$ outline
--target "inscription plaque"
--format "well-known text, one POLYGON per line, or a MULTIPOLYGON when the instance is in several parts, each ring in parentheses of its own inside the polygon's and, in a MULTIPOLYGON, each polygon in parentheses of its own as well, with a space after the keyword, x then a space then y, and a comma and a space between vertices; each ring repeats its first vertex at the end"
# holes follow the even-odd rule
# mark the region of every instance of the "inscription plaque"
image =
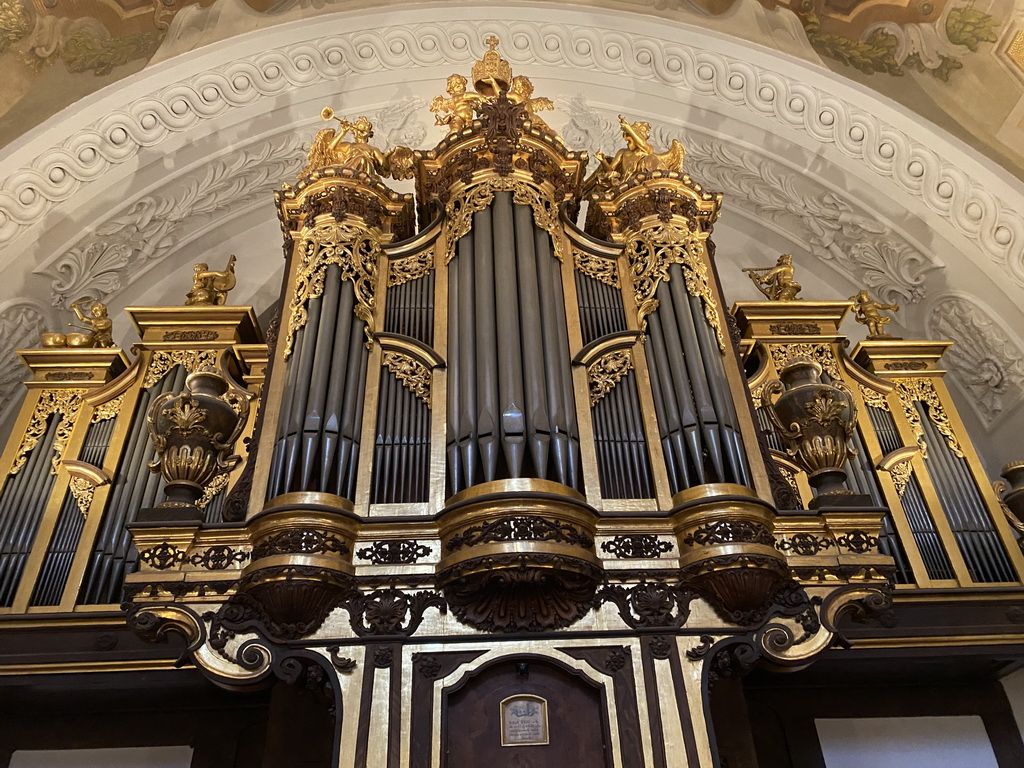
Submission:
POLYGON ((542 697, 525 694, 505 698, 500 702, 501 728, 501 746, 514 746, 545 745, 549 743, 547 701, 542 697))

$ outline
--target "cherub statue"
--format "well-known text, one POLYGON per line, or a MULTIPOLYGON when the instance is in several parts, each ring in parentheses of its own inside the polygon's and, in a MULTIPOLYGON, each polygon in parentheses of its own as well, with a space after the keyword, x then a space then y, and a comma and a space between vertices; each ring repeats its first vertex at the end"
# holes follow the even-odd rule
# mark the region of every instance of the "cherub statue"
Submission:
POLYGON ((587 187, 609 187, 621 183, 634 174, 645 171, 658 170, 682 171, 685 149, 678 140, 673 140, 669 150, 663 153, 656 153, 648 142, 651 132, 651 125, 646 122, 629 123, 623 116, 619 115, 620 127, 627 146, 619 150, 610 161, 600 150, 595 155, 600 165, 587 182, 587 187))
POLYGON ((511 102, 523 105, 533 126, 546 131, 552 131, 543 119, 536 115, 536 111, 554 109, 554 105, 551 99, 544 97, 533 98, 534 86, 527 76, 515 76, 508 91, 507 96, 511 102))
POLYGON ((436 96, 430 104, 430 111, 435 113, 435 124, 441 126, 448 126, 449 133, 459 132, 472 123, 476 105, 488 98, 480 94, 467 90, 468 80, 461 74, 452 74, 447 81, 447 89, 448 97, 436 96))
POLYGON ((772 301, 791 301, 796 300, 802 287, 794 278, 795 273, 792 254, 783 254, 778 257, 777 263, 774 267, 760 268, 746 268, 741 270, 748 275, 759 291, 772 301))
POLYGON ((193 287, 187 295, 185 305, 189 306, 204 305, 225 305, 227 293, 236 286, 236 278, 234 266, 237 258, 232 253, 224 271, 210 271, 207 263, 197 263, 194 267, 193 287))
POLYGON ((71 308, 83 326, 77 326, 73 323, 69 323, 69 327, 77 327, 85 331, 65 334, 50 332, 41 333, 41 342, 44 347, 97 348, 109 348, 114 346, 112 338, 112 321, 108 315, 106 305, 95 299, 81 299, 71 304, 71 308), (82 308, 88 304, 88 312, 82 308))
POLYGON ((867 290, 862 290, 849 299, 854 302, 855 321, 868 327, 868 339, 896 338, 884 331, 884 326, 891 322, 892 318, 886 315, 882 315, 880 311, 899 311, 899 306, 881 303, 872 299, 867 290))
POLYGON ((379 175, 391 176, 397 179, 410 178, 413 172, 414 154, 410 148, 396 147, 385 153, 367 142, 374 135, 372 123, 364 116, 359 116, 354 123, 336 116, 332 107, 325 107, 320 114, 323 120, 337 119, 339 123, 339 132, 331 127, 318 132, 309 151, 303 174, 330 165, 336 165, 375 177, 379 175), (351 133, 353 141, 343 141, 351 133))

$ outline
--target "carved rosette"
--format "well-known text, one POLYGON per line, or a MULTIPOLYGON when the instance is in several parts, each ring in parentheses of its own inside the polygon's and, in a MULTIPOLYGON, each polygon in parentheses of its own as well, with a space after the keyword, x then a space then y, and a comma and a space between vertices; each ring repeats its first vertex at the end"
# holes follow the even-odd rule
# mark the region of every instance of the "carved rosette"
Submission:
POLYGON ((250 563, 242 573, 239 590, 256 601, 278 634, 289 639, 303 637, 315 631, 333 608, 350 594, 353 581, 352 553, 358 524, 351 515, 351 503, 328 494, 302 492, 286 494, 270 501, 266 510, 251 520, 250 527, 253 544, 250 563))
POLYGON ((850 453, 848 442, 856 428, 856 407, 852 394, 847 387, 839 382, 825 383, 821 380, 822 366, 811 358, 799 357, 790 360, 780 372, 781 379, 768 382, 764 387, 762 398, 769 416, 786 445, 787 451, 797 464, 808 473, 808 481, 819 493, 812 506, 827 498, 851 494, 843 487, 846 475, 843 468, 850 453), (780 395, 776 401, 771 401, 772 395, 780 395))
POLYGON ((751 489, 738 485, 721 483, 698 486, 681 492, 674 497, 675 510, 673 520, 680 556, 680 569, 686 582, 728 619, 740 623, 766 606, 774 593, 784 582, 788 572, 785 557, 776 547, 773 532, 774 509, 757 497, 751 489))
POLYGON ((166 484, 167 500, 159 505, 166 507, 193 507, 203 495, 206 487, 219 474, 228 472, 240 462, 240 457, 232 454, 232 449, 246 422, 249 409, 248 398, 231 390, 229 382, 216 371, 201 369, 185 378, 185 391, 164 393, 155 399, 147 414, 147 421, 157 456, 149 465, 151 470, 160 472, 166 484))
POLYGON ((588 506, 582 496, 566 486, 544 480, 522 479, 479 484, 451 498, 440 522, 442 556, 437 577, 453 613, 461 621, 483 631, 500 632, 543 631, 570 626, 592 608, 596 590, 603 573, 593 545, 597 514, 588 506))

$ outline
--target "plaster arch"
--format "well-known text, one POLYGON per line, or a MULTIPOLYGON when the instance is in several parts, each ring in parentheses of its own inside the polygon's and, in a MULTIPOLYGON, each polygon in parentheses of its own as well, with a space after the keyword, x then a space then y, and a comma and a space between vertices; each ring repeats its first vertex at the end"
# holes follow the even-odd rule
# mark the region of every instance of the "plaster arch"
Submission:
MULTIPOLYGON (((269 192, 299 170, 321 106, 331 102, 340 113, 370 114, 378 126, 377 141, 428 147, 441 137, 425 107, 450 72, 468 70, 491 32, 502 38, 502 54, 560 108, 550 122, 572 146, 608 150, 617 142, 614 115, 621 112, 653 122, 658 140, 681 135, 688 149, 687 168, 696 179, 725 194, 725 212, 715 232, 721 268, 733 299, 757 297, 738 270, 791 250, 800 266, 807 297, 844 298, 863 285, 905 305, 897 321, 908 337, 925 337, 935 298, 955 292, 983 321, 942 326, 955 340, 1000 346, 1007 380, 995 414, 964 408, 978 437, 985 433, 991 470, 1015 450, 1024 384, 1013 376, 1013 364, 1024 352, 1015 333, 987 334, 978 328, 1024 328, 1024 184, 908 110, 819 66, 702 28, 628 13, 544 4, 496 7, 477 2, 332 13, 233 36, 195 51, 179 49, 226 33, 196 5, 175 17, 160 63, 74 104, 0 152, 0 275, 6 296, 33 300, 31 318, 17 302, 0 313, 0 355, 32 342, 43 302, 54 307, 46 321, 58 324, 56 309, 85 294, 103 297, 115 312, 130 304, 181 300, 194 261, 226 258, 228 246, 239 253, 242 280, 232 297, 237 302, 268 300, 280 265, 279 237, 269 192)), ((0 387, 9 402, 20 377, 12 367, 0 368, 0 387)))

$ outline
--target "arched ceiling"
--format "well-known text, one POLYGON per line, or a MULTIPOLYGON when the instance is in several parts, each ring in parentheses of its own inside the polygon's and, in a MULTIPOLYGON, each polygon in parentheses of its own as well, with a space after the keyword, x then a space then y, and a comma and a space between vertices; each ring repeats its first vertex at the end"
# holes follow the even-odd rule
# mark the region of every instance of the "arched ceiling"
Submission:
MULTIPOLYGON (((803 26, 783 23, 792 13, 739 2, 701 26, 639 14, 574 6, 412 5, 344 12, 290 6, 291 23, 260 24, 265 15, 238 1, 218 0, 208 7, 188 6, 175 15, 152 64, 104 89, 85 96, 11 142, 0 153, 0 357, 11 361, 14 347, 33 344, 39 328, 66 323, 61 309, 84 295, 104 298, 114 314, 127 305, 182 302, 194 261, 220 262, 236 252, 241 278, 231 300, 265 309, 277 293, 282 261, 271 192, 300 169, 321 108, 329 103, 341 114, 371 116, 379 145, 431 146, 443 135, 425 106, 452 72, 468 72, 489 33, 502 38, 502 54, 557 106, 548 122, 575 148, 613 150, 619 143, 616 113, 652 122, 656 147, 678 136, 688 148, 687 171, 725 196, 724 213, 716 229, 720 267, 732 300, 758 298, 741 267, 771 264, 780 251, 794 253, 806 298, 844 299, 863 286, 903 306, 895 322, 907 338, 950 338, 959 342, 947 359, 962 398, 962 412, 993 467, 1017 456, 1024 398, 1024 311, 1024 185, 1014 174, 905 107, 818 64, 712 30, 726 18, 756 26, 806 55, 803 26)), ((0 367, 0 390, 9 403, 21 374, 15 362, 0 367)), ((114 336, 129 345, 132 337, 122 318, 114 336)))

